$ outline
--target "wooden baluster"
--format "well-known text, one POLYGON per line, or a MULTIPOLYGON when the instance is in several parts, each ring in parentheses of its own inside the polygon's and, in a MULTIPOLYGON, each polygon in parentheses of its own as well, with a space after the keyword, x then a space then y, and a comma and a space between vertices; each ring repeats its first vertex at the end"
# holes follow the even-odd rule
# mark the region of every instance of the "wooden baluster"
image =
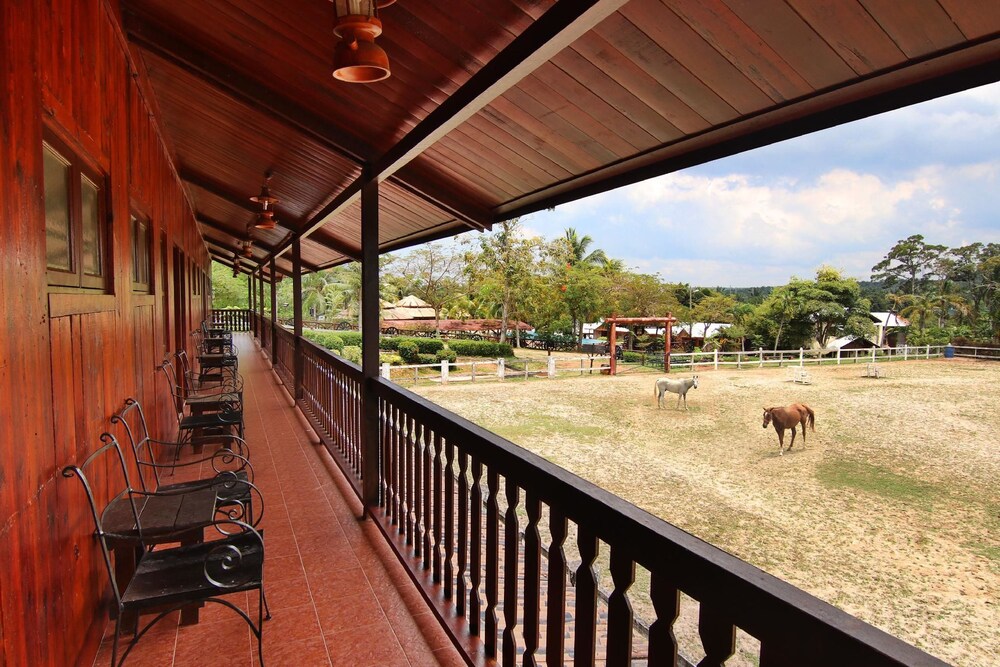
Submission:
POLYGON ((400 477, 400 465, 401 442, 402 436, 401 411, 395 406, 393 406, 392 419, 392 468, 391 472, 392 496, 392 504, 391 525, 398 525, 400 512, 401 500, 400 477))
MULTIPOLYGON (((460 452, 459 457, 458 488, 458 526, 457 569, 454 580, 456 605, 456 613, 460 616, 466 615, 467 591, 466 578, 468 574, 469 546, 469 510, 468 455, 460 452)), ((447 579, 449 588, 452 584, 452 579, 447 579)), ((449 564, 451 559, 449 553, 449 564)))
POLYGON ((383 487, 382 500, 381 505, 385 510, 386 515, 391 519, 392 507, 392 494, 390 473, 392 464, 392 446, 393 432, 391 405, 383 400, 381 405, 382 431, 382 465, 380 482, 383 487))
POLYGON ((519 487, 508 475, 505 479, 505 492, 507 507, 504 517, 504 582, 503 613, 505 626, 502 635, 501 654, 504 667, 514 667, 517 656, 517 648, 514 634, 518 615, 518 576, 520 551, 519 528, 519 520, 517 514, 517 506, 519 502, 519 487))
POLYGON ((413 544, 412 524, 413 508, 413 481, 412 477, 413 465, 413 453, 416 437, 416 425, 412 417, 408 414, 404 414, 404 420, 406 431, 402 443, 403 449, 401 459, 403 467, 401 474, 401 485, 403 508, 401 519, 400 531, 405 537, 405 542, 408 546, 413 544))
POLYGON ((651 572, 650 599, 656 614, 656 619, 649 628, 649 665, 677 665, 678 648, 673 630, 673 626, 679 614, 680 608, 680 591, 669 582, 666 576, 656 571, 651 572))
POLYGON ((523 663, 529 667, 534 667, 538 664, 535 655, 539 642, 540 588, 541 544, 539 529, 539 522, 541 515, 541 505, 536 492, 525 490, 525 506, 527 514, 527 523, 524 535, 524 590, 523 633, 525 648, 523 663))
POLYGON ((576 604, 574 616, 575 641, 574 646, 574 665, 578 667, 590 666, 594 664, 596 655, 596 634, 598 581, 593 565, 598 553, 598 540, 593 530, 583 525, 578 525, 577 538, 581 562, 576 572, 575 585, 576 604))
POLYGON ((482 522, 482 462, 474 455, 472 461, 472 473, 470 507, 470 534, 469 538, 470 560, 469 621, 470 635, 480 635, 480 619, 481 611, 480 592, 481 580, 483 531, 482 522))
POLYGON ((701 602, 699 612, 699 633, 706 655, 704 659, 698 663, 698 667, 722 667, 724 663, 735 652, 735 640, 736 630, 735 626, 709 604, 701 602))
MULTIPOLYGON (((441 436, 435 432, 434 440, 433 476, 434 482, 434 511, 433 515, 434 553, 432 565, 432 579, 435 584, 442 582, 442 565, 445 558, 451 558, 445 549, 443 514, 445 507, 448 503, 447 495, 450 484, 446 486, 442 461, 445 455, 443 449, 441 436)), ((445 599, 450 599, 451 586, 450 581, 445 586, 445 599)), ((449 522, 452 517, 448 516, 449 522)))
POLYGON ((434 536, 433 512, 436 505, 437 491, 438 487, 432 485, 432 462, 435 457, 433 443, 436 435, 425 427, 423 473, 423 495, 424 517, 422 525, 423 537, 423 568, 427 570, 431 569, 433 560, 434 536))
POLYGON ((608 629, 606 666, 611 667, 630 667, 632 654, 633 626, 633 609, 627 593, 635 578, 635 563, 630 554, 621 547, 611 549, 610 568, 614 589, 608 599, 608 629))
POLYGON ((423 482, 424 435, 425 427, 422 423, 417 423, 414 430, 414 440, 412 446, 412 480, 411 485, 413 489, 411 496, 412 505, 410 527, 411 537, 409 541, 414 547, 414 555, 418 560, 422 555, 421 550, 423 537, 422 532, 422 521, 423 517, 421 506, 424 491, 423 482))
POLYGON ((567 536, 568 528, 566 515, 554 506, 549 507, 549 526, 552 540, 549 549, 548 560, 546 642, 546 666, 551 667, 564 667, 565 642, 566 577, 567 567, 564 545, 567 536))
POLYGON ((497 639, 498 623, 497 606, 499 602, 499 508, 498 504, 499 492, 499 477, 497 471, 490 467, 487 471, 487 485, 488 493, 486 507, 486 522, 485 589, 486 597, 484 639, 484 647, 487 657, 494 658, 497 653, 497 639))
MULTIPOLYGON (((455 512, 455 482, 453 468, 456 449, 450 440, 446 440, 446 454, 444 474, 445 485, 444 498, 445 505, 444 540, 444 548, 443 552, 444 564, 445 597, 450 599, 454 578, 454 565, 455 523, 456 519, 455 512)), ((461 451, 458 456, 462 456, 461 451)))

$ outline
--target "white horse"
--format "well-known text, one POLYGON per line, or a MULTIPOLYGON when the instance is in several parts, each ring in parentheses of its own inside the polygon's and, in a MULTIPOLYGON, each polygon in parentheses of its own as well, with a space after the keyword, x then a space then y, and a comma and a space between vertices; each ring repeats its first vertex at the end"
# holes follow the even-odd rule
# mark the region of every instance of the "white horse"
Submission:
POLYGON ((678 394, 677 409, 679 409, 681 400, 683 397, 685 410, 687 410, 686 394, 692 388, 698 388, 698 375, 692 377, 678 380, 673 380, 666 378, 661 378, 656 381, 654 389, 654 395, 656 395, 658 408, 663 408, 664 395, 667 392, 678 394))

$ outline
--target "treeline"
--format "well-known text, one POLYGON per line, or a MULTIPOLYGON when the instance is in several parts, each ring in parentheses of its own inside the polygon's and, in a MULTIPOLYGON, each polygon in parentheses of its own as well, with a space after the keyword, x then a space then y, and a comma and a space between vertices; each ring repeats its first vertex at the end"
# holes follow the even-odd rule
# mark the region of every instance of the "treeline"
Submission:
MULTIPOLYGON (((627 317, 659 317, 669 312, 685 324, 727 323, 732 324, 707 344, 724 349, 751 348, 782 349, 820 345, 843 335, 872 336, 875 328, 868 315, 871 310, 891 311, 914 321, 907 338, 914 344, 943 343, 955 337, 983 341, 998 339, 1000 316, 1000 245, 977 243, 955 249, 925 243, 919 235, 898 242, 872 270, 872 282, 859 282, 830 267, 820 267, 813 278, 792 278, 787 285, 743 288, 699 287, 629 270, 620 261, 593 247, 593 240, 571 228, 554 241, 525 238, 518 219, 497 224, 492 232, 455 242, 437 242, 380 258, 381 298, 390 303, 412 293, 430 305, 438 319, 486 318, 529 323, 541 335, 571 335, 581 340, 583 324, 614 314, 627 317)), ((303 277, 303 301, 307 319, 358 321, 361 295, 360 266, 351 264, 303 277)), ((215 307, 246 307, 246 285, 221 267, 213 274, 215 307)), ((278 283, 278 317, 291 317, 291 280, 278 283)), ((639 336, 638 345, 655 341, 639 336)))

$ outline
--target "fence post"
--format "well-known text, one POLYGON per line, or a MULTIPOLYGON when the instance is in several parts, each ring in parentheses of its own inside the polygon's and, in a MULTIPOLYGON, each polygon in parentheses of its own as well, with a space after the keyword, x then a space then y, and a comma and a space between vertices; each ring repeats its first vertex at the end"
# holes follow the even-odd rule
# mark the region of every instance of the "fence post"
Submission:
POLYGON ((580 376, 584 375, 584 358, 580 356, 580 376))
POLYGON ((872 363, 876 363, 876 352, 877 348, 873 346, 872 351, 872 363))
POLYGON ((476 365, 475 361, 471 361, 471 382, 474 382, 476 377, 476 365))
POLYGON ((903 350, 903 356, 905 362, 908 358, 908 345, 904 345, 903 350))
POLYGON ((449 362, 445 359, 441 359, 441 380, 442 384, 447 384, 448 380, 449 370, 449 362))
POLYGON ((926 359, 929 359, 930 357, 930 347, 929 343, 926 347, 926 359))
POLYGON ((499 379, 503 380, 505 376, 505 360, 502 358, 497 358, 497 374, 499 379))
POLYGON ((383 363, 381 367, 381 375, 384 379, 391 380, 391 372, 389 363, 383 363))
POLYGON ((799 366, 802 367, 804 366, 804 350, 801 346, 800 348, 799 361, 800 362, 799 366))
POLYGON ((714 349, 714 370, 718 370, 719 358, 719 353, 718 349, 714 349))
POLYGON ((841 348, 838 347, 836 351, 836 362, 838 366, 841 364, 841 348))
POLYGON ((556 376, 555 362, 555 358, 550 356, 547 360, 547 369, 549 378, 555 378, 556 376))
POLYGON ((744 353, 743 350, 741 350, 737 352, 737 360, 738 370, 742 370, 742 358, 744 353))
POLYGON ((759 368, 763 367, 764 360, 763 353, 764 355, 763 348, 759 348, 759 368))

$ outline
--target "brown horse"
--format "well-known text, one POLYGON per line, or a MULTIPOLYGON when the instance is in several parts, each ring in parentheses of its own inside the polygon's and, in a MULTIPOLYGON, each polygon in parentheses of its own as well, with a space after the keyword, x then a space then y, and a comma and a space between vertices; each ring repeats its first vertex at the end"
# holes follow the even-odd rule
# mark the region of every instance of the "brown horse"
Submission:
POLYGON ((791 428, 792 436, 789 451, 793 447, 796 434, 796 426, 801 424, 803 447, 805 442, 807 421, 811 428, 815 432, 815 415, 813 410, 804 404, 793 404, 786 407, 778 407, 764 408, 763 426, 766 430, 768 425, 772 423, 779 438, 779 454, 783 456, 783 441, 785 429, 791 428))

